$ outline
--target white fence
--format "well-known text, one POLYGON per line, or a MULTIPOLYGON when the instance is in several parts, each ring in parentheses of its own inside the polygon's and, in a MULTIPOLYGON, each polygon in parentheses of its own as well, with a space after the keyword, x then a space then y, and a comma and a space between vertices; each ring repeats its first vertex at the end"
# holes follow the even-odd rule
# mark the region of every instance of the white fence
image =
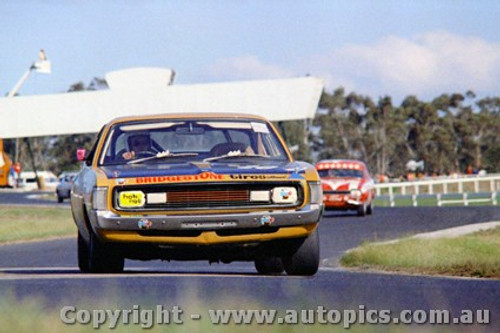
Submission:
POLYGON ((466 207, 469 203, 482 202, 488 202, 494 205, 497 205, 497 194, 500 190, 500 174, 495 174, 484 176, 465 176, 458 178, 446 178, 419 180, 410 182, 388 183, 375 184, 377 197, 382 198, 388 198, 391 207, 395 206, 395 199, 400 198, 410 198, 412 202, 413 206, 418 206, 418 200, 431 197, 436 201, 438 206, 452 204, 463 203, 466 207))

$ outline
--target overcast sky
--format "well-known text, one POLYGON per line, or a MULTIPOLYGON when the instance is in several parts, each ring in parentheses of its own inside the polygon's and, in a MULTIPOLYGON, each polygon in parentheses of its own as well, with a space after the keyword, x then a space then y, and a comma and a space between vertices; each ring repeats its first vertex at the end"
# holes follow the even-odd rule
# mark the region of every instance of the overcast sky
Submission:
POLYGON ((310 75, 324 78, 328 92, 342 85, 346 90, 370 96, 377 101, 380 96, 391 95, 398 104, 406 95, 415 95, 425 101, 444 93, 475 91, 479 97, 500 96, 500 0, 394 0, 337 0, 314 0, 292 1, 246 0, 110 1, 0 0, 0 92, 3 96, 9 91, 38 56, 39 49, 43 47, 52 63, 52 75, 33 74, 19 92, 23 95, 60 93, 67 90, 71 84, 82 81, 87 85, 93 77, 103 77, 109 71, 133 67, 166 67, 176 70, 175 84, 207 83, 225 81, 282 78, 310 75))

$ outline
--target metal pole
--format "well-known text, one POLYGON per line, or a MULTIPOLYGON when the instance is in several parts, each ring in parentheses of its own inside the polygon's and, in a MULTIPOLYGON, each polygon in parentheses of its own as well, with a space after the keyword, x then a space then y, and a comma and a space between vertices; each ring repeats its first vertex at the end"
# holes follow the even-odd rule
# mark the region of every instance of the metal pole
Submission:
MULTIPOLYGON (((36 67, 32 64, 29 69, 26 71, 13 88, 9 93, 7 97, 10 98, 14 97, 17 94, 21 87, 24 83, 29 77, 32 71, 36 67)), ((14 163, 18 163, 19 161, 19 138, 16 138, 15 143, 15 150, 14 163)))
POLYGON ((33 170, 35 174, 35 177, 37 184, 38 189, 42 189, 41 187, 41 183, 38 176, 35 160, 33 152, 31 147, 30 140, 29 138, 24 138, 25 141, 27 145, 28 150, 32 164, 33 170))
POLYGON ((28 78, 30 75, 32 70, 36 68, 33 64, 24 74, 9 93, 7 97, 10 98, 15 96, 21 87, 28 78))

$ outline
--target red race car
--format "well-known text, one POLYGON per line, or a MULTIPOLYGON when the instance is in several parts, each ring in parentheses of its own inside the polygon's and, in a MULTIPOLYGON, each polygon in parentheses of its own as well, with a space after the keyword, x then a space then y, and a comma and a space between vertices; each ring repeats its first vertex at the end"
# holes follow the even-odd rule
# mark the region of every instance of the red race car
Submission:
POLYGON ((327 210, 356 210, 359 216, 363 216, 367 214, 372 214, 373 210, 373 201, 375 194, 374 182, 366 166, 363 162, 355 160, 323 160, 316 163, 316 168, 321 178, 323 193, 323 201, 327 210))

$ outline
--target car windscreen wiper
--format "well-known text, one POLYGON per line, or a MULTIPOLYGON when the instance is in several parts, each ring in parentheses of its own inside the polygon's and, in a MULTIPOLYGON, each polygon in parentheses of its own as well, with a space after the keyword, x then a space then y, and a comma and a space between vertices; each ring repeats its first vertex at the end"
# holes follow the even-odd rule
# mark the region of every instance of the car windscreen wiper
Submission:
POLYGON ((234 150, 236 151, 231 151, 226 154, 223 155, 206 158, 202 161, 204 162, 208 162, 226 158, 243 157, 253 157, 266 158, 270 158, 270 156, 250 153, 242 152, 239 150, 234 150))
POLYGON ((159 152, 155 155, 129 161, 127 164, 134 164, 141 163, 146 161, 164 158, 176 157, 193 156, 198 156, 198 153, 172 153, 168 150, 161 152, 159 152))

